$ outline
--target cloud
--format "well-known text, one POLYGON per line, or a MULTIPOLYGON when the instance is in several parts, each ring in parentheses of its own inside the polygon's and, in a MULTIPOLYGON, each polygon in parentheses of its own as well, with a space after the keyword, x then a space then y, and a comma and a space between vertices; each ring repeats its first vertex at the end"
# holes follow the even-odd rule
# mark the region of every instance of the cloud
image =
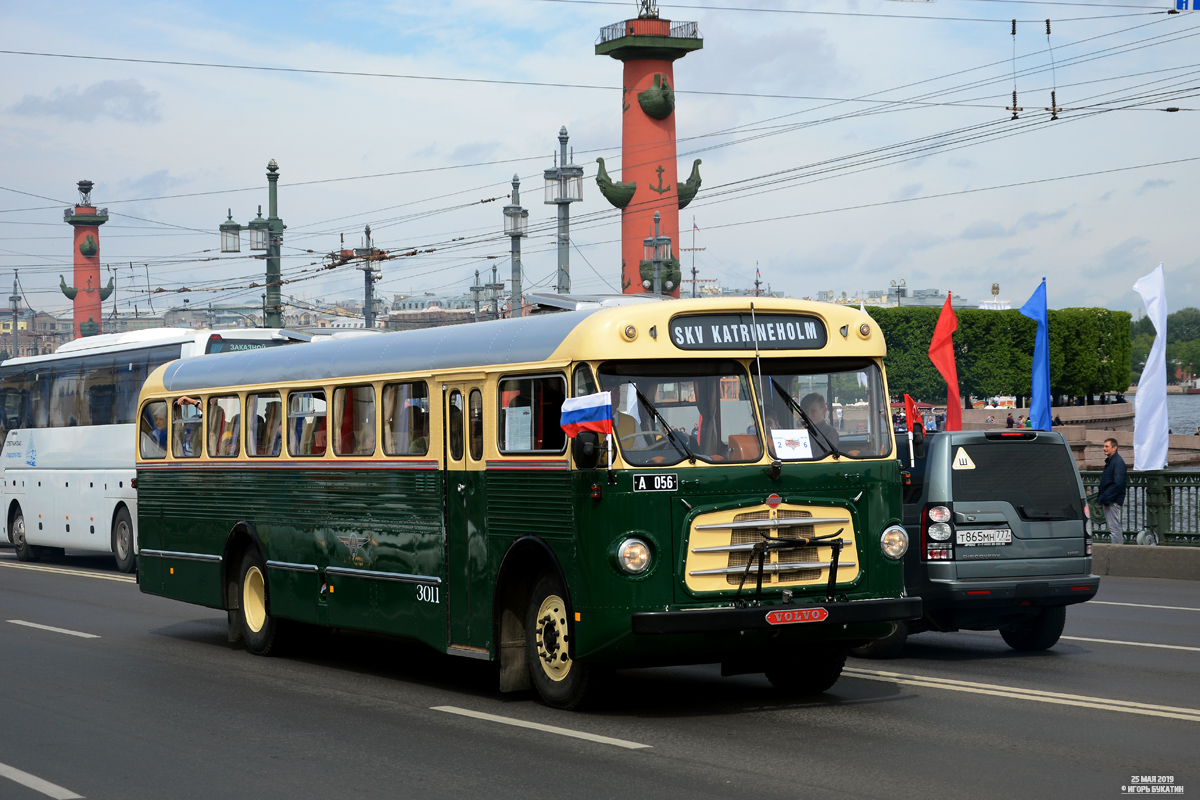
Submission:
POLYGON ((1141 187, 1134 192, 1135 195, 1142 195, 1155 189, 1168 187, 1174 183, 1174 181, 1158 179, 1145 181, 1141 187))
POLYGON ((489 142, 471 142, 460 145, 451 152, 449 157, 452 163, 470 163, 493 160, 502 145, 496 141, 489 142))
POLYGON ((1030 212, 1021 217, 1018 221, 1015 227, 1027 230, 1034 230, 1046 223, 1057 221, 1066 216, 1069 211, 1069 208, 1050 213, 1030 212))
POLYGON ((865 266, 867 270, 883 273, 907 263, 913 254, 931 249, 944 242, 944 238, 933 234, 919 231, 910 231, 890 237, 879 245, 866 259, 865 266))
POLYGON ((1014 261, 1033 253, 1033 248, 1011 248, 999 254, 997 258, 1003 261, 1014 261))
POLYGON ((994 221, 988 220, 979 220, 969 225, 959 235, 959 239, 974 240, 1009 237, 1014 235, 1014 231, 1005 227, 994 221))
POLYGON ((979 166, 977 162, 969 159, 953 158, 947 162, 949 166, 959 169, 973 169, 979 166))
POLYGON ((892 200, 905 200, 917 196, 923 188, 924 183, 916 183, 903 186, 892 196, 892 200))
POLYGON ((1105 275, 1111 275, 1119 272, 1136 277, 1150 271, 1154 265, 1150 263, 1151 259, 1145 254, 1146 247, 1150 244, 1150 240, 1140 236, 1135 236, 1127 239, 1119 244, 1109 248, 1100 256, 1099 263, 1091 270, 1092 274, 1105 275))
POLYGON ((107 117, 125 122, 158 122, 161 118, 158 105, 159 94, 145 89, 140 82, 134 79, 101 81, 82 90, 75 86, 68 89, 56 89, 50 96, 27 95, 9 109, 11 113, 30 116, 46 116, 59 117, 70 121, 89 122, 101 117, 107 117))
POLYGON ((121 194, 135 196, 156 197, 161 195, 170 189, 186 183, 186 180, 169 176, 168 169, 161 169, 138 178, 120 182, 121 194))

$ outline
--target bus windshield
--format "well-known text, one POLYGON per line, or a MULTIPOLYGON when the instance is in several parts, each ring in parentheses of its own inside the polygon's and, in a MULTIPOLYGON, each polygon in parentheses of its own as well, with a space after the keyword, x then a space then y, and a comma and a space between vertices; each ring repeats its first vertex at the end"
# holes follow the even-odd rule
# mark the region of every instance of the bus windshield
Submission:
POLYGON ((763 359, 761 393, 769 453, 782 461, 813 460, 832 455, 854 458, 875 458, 890 454, 890 426, 881 373, 877 365, 868 360, 824 359, 763 359))
POLYGON ((673 465, 693 456, 708 463, 746 463, 758 461, 762 456, 762 443, 756 431, 749 381, 745 368, 736 361, 657 361, 653 362, 609 362, 600 367, 599 374, 602 390, 612 392, 614 407, 614 431, 626 463, 637 466, 673 465))

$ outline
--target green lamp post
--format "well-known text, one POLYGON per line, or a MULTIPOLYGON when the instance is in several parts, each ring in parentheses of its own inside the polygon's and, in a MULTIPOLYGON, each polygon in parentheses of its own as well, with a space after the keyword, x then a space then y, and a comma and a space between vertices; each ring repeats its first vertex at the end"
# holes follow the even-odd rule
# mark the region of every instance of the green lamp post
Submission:
POLYGON ((277 194, 278 168, 276 161, 272 158, 267 167, 267 176, 269 188, 269 216, 264 219, 259 205, 258 216, 245 226, 233 221, 230 208, 227 220, 219 225, 221 237, 221 253, 240 253, 240 231, 249 230, 251 251, 266 251, 266 290, 264 312, 264 327, 278 328, 283 326, 282 318, 280 261, 283 232, 287 227, 278 216, 277 194))

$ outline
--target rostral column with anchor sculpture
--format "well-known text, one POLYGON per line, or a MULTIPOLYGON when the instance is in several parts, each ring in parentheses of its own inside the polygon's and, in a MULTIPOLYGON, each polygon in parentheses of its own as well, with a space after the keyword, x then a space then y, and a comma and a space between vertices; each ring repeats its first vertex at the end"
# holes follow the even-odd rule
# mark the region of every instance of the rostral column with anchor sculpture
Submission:
POLYGON ((655 235, 653 218, 656 211, 661 215, 661 235, 672 238, 672 257, 662 265, 663 293, 678 297, 681 278, 679 260, 679 213, 695 196, 700 186, 699 159, 694 160, 689 177, 680 184, 678 177, 675 124, 674 61, 703 46, 696 22, 673 22, 659 18, 655 0, 642 0, 639 17, 603 28, 594 52, 623 61, 621 181, 610 176, 601 157, 596 183, 607 200, 622 211, 622 291, 630 295, 650 291, 654 265, 645 259, 644 240, 655 235))
POLYGON ((73 301, 73 334, 75 338, 99 334, 101 330, 101 303, 109 297, 114 289, 115 284, 111 276, 106 286, 100 287, 99 226, 108 221, 107 209, 98 209, 93 206, 90 196, 93 184, 90 180, 78 181, 79 202, 75 207, 64 211, 64 221, 74 227, 74 259, 73 286, 69 286, 60 274, 60 289, 67 298, 73 301))

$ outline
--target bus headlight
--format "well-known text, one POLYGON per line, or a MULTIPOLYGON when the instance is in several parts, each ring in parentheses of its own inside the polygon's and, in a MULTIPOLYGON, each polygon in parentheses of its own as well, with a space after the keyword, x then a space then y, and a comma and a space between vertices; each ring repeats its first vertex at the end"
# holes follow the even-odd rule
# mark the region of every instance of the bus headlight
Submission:
POLYGON ((896 560, 900 559, 907 551, 909 542, 907 533, 903 527, 894 525, 887 528, 883 533, 881 539, 881 549, 886 557, 896 560))
POLYGON ((624 541, 618 548, 617 560, 623 570, 632 575, 639 575, 648 570, 651 562, 651 553, 648 544, 640 539, 632 538, 624 541))

